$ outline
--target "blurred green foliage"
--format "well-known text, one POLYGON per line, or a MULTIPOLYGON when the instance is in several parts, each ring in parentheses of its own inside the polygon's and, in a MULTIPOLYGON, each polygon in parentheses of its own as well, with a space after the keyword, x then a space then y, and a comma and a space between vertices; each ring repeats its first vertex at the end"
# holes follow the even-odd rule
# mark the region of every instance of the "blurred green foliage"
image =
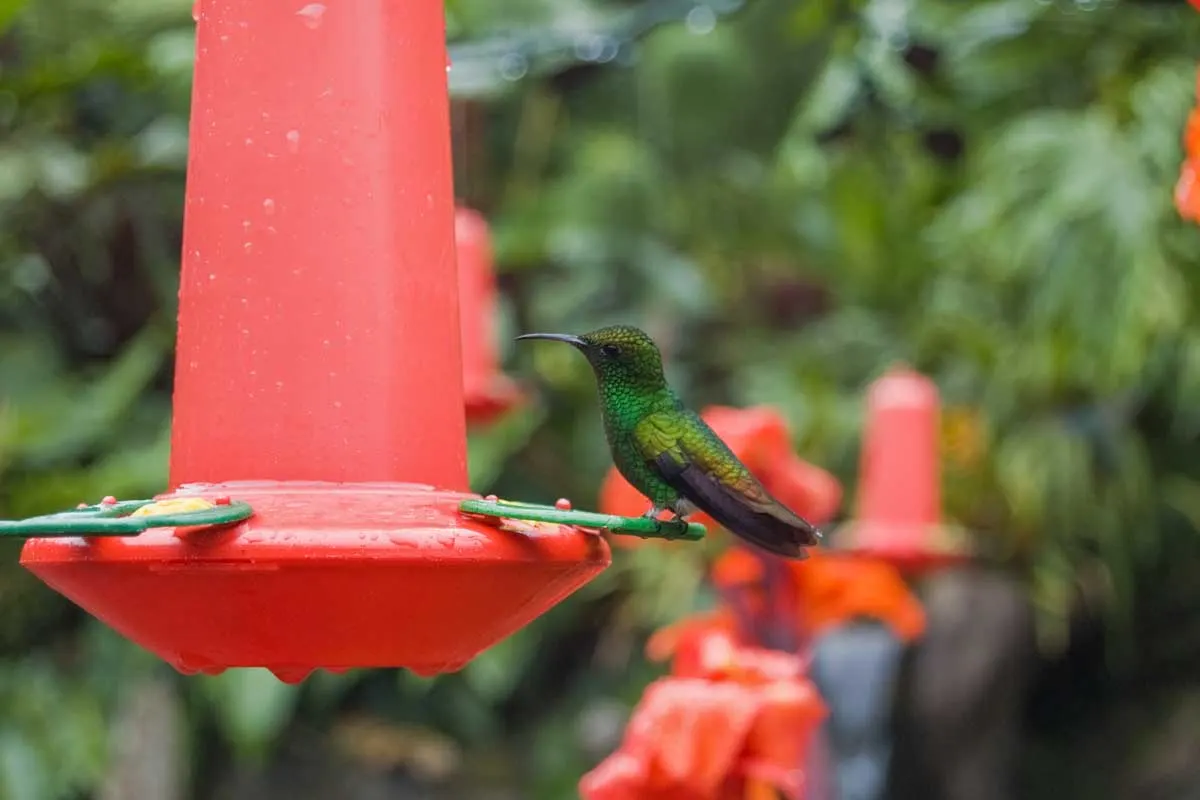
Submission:
MULTIPOLYGON (((1114 636, 1113 665, 1144 679, 1200 665, 1200 312, 1200 233, 1177 219, 1171 205, 1184 118, 1194 97, 1200 18, 1185 3, 1045 0, 755 0, 719 26, 664 24, 636 45, 631 65, 579 66, 502 86, 455 133, 455 146, 479 145, 480 159, 459 162, 460 194, 492 220, 506 304, 498 333, 506 343, 515 330, 576 330, 633 320, 662 342, 673 380, 693 403, 776 404, 792 423, 798 451, 846 480, 852 506, 864 386, 893 362, 908 362, 938 380, 953 428, 943 471, 947 514, 976 531, 988 550, 1030 582, 1048 644, 1061 646, 1081 575, 1096 576, 1114 636)), ((0 515, 26 516, 105 496, 144 497, 164 487, 168 439, 172 337, 186 151, 193 25, 184 0, 6 0, 0 7, 0 515)), ((257 671, 174 681, 186 706, 195 793, 209 797, 215 769, 256 769, 300 732, 360 714, 447 735, 465 754, 447 796, 472 797, 472 785, 508 784, 530 798, 572 797, 575 779, 603 753, 653 671, 639 656, 647 631, 705 602, 703 548, 620 552, 612 569, 566 604, 454 675, 432 680, 386 672, 317 676, 298 690, 257 671)), ((127 686, 166 669, 62 601, 16 567, 17 548, 0 548, 0 798, 82 797, 98 787, 112 756, 110 726, 127 686)), ((544 388, 542 402, 471 438, 475 488, 534 502, 565 496, 591 507, 607 463, 588 373, 569 351, 541 347, 509 362, 544 388)), ((630 3, 449 0, 448 29, 457 40, 543 26, 587 28, 627 9, 630 3)), ((390 763, 418 773, 421 748, 402 736, 390 763)))

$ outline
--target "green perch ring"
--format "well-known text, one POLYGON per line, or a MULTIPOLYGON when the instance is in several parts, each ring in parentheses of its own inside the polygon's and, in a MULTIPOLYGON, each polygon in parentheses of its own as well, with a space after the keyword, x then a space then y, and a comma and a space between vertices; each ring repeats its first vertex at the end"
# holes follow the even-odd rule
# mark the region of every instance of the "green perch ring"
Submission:
POLYGON ((483 499, 471 499, 462 501, 458 509, 464 514, 491 519, 511 519, 536 522, 553 523, 606 531, 613 534, 634 536, 645 539, 700 541, 705 537, 706 528, 698 523, 689 523, 683 520, 661 520, 644 517, 628 517, 592 512, 572 510, 569 501, 561 500, 554 506, 550 506, 502 500, 491 495, 483 499))
POLYGON ((253 516, 253 510, 247 503, 222 497, 211 501, 199 497, 176 498, 161 501, 145 500, 119 501, 107 496, 101 503, 93 505, 82 504, 73 510, 19 520, 0 520, 0 538, 37 538, 113 536, 136 536, 150 528, 169 527, 209 527, 236 524, 253 516))

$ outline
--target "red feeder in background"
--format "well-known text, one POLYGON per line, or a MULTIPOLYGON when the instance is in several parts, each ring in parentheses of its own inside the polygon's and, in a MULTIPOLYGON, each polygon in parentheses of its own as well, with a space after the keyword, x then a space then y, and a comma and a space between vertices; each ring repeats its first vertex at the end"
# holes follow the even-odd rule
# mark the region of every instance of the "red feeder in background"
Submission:
POLYGON ((867 399, 867 415, 861 459, 857 519, 838 529, 838 546, 849 553, 883 559, 908 572, 920 572, 962 562, 968 558, 961 531, 941 522, 939 444, 938 430, 940 403, 937 387, 929 378, 907 368, 893 368, 871 385, 867 399))
POLYGON ((457 250, 464 389, 467 419, 469 423, 487 424, 519 403, 522 397, 515 382, 502 372, 495 337, 497 291, 489 227, 483 216, 472 209, 458 207, 455 218, 455 235, 457 250))
MULTIPOLYGON (((133 538, 31 539, 21 561, 44 581, 125 635, 186 672, 266 666, 283 680, 300 680, 313 669, 404 666, 426 675, 455 669, 548 609, 608 565, 605 542, 574 527, 510 522, 496 528, 457 513, 466 490, 465 426, 443 13, 439 0, 369 0, 296 6, 240 0, 199 0, 170 480, 175 496, 231 497, 251 503, 256 515, 224 530, 153 529, 133 538)), ((486 337, 476 329, 467 342, 468 375, 489 373, 486 337)), ((464 271, 483 262, 480 226, 466 219, 464 271)), ((465 282, 467 315, 486 313, 490 289, 465 282)))

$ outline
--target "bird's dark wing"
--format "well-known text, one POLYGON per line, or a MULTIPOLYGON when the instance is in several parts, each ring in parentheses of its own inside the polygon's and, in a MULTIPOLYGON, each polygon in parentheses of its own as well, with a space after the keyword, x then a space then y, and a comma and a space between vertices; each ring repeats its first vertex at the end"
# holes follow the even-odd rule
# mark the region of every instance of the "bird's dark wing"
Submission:
POLYGON ((806 558, 805 547, 816 545, 821 535, 816 528, 776 500, 697 415, 686 411, 683 419, 677 414, 658 413, 647 416, 636 427, 633 438, 642 456, 670 486, 737 536, 771 553, 790 558, 806 558))

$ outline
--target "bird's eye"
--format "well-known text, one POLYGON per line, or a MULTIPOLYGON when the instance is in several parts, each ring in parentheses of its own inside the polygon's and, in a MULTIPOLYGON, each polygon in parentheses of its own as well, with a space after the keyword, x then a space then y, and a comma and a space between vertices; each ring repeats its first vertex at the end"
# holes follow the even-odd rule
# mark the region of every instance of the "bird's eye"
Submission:
POLYGON ((621 352, 620 348, 616 345, 610 344, 606 344, 601 347, 601 351, 606 357, 615 358, 619 356, 621 352))

